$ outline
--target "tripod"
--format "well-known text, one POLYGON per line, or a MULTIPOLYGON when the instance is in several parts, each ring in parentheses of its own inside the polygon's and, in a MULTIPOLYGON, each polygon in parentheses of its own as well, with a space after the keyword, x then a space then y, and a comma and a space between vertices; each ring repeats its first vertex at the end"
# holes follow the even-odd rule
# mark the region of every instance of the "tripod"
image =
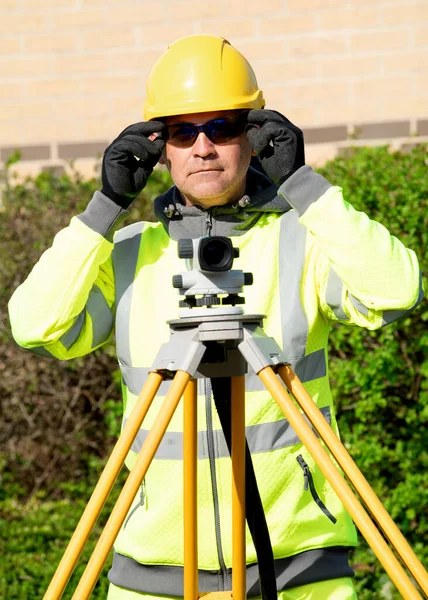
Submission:
MULTIPOLYGON (((135 437, 163 379, 173 379, 155 422, 128 477, 73 596, 73 600, 85 600, 90 596, 110 551, 182 396, 184 396, 184 600, 195 600, 200 597, 244 600, 246 596, 245 519, 245 376, 248 366, 257 374, 331 485, 405 600, 421 600, 421 595, 334 463, 307 421, 311 424, 368 508, 372 516, 424 593, 428 596, 428 574, 348 453, 337 437, 308 393, 291 368, 277 343, 263 331, 263 315, 245 315, 240 307, 207 308, 217 303, 211 289, 200 305, 206 308, 183 310, 180 319, 169 321, 171 333, 170 341, 161 347, 143 389, 103 472, 45 595, 43 600, 57 600, 62 594, 88 537, 120 470, 135 437), (231 411, 232 443, 232 591, 211 593, 198 593, 197 527, 197 482, 196 379, 202 377, 220 377, 231 377, 232 396, 231 411), (223 361, 210 362, 209 356, 213 348, 222 353, 223 361), (305 420, 297 404, 307 416, 305 420)), ((175 287, 194 291, 194 280, 187 286, 182 279, 175 279, 175 287)), ((197 306, 191 291, 186 306, 197 306)), ((248 277, 243 277, 238 287, 250 282, 248 277)), ((227 300, 226 304, 236 304, 237 297, 227 300)))

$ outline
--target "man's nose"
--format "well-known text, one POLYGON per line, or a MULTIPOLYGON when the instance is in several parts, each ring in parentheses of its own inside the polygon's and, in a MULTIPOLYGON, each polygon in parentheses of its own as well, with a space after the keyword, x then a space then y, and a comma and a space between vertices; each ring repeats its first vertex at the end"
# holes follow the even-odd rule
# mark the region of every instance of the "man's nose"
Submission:
POLYGON ((195 141, 192 148, 194 155, 205 157, 215 153, 215 146, 213 142, 208 138, 204 132, 200 132, 195 141))

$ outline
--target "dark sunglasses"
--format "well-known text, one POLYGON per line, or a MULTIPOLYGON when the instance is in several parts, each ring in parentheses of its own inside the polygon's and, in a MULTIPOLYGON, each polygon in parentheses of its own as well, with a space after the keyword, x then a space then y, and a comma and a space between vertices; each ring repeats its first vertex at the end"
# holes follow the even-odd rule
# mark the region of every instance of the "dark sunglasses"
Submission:
POLYGON ((174 146, 182 148, 189 148, 194 144, 199 134, 202 132, 215 144, 223 144, 229 142, 243 133, 247 123, 247 113, 244 113, 234 120, 226 118, 220 118, 211 120, 202 125, 191 123, 183 122, 167 127, 168 134, 167 139, 168 143, 174 146))

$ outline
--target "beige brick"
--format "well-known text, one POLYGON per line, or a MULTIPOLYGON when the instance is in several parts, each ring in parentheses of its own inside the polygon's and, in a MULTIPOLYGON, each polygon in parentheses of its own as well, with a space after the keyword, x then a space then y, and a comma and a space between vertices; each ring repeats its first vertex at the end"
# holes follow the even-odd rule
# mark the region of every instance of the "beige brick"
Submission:
POLYGON ((287 46, 286 54, 288 58, 310 57, 317 61, 320 55, 326 55, 330 54, 335 55, 341 55, 346 52, 347 46, 347 38, 345 35, 325 36, 315 35, 317 36, 307 35, 301 35, 303 36, 290 38, 286 42, 287 46))
POLYGON ((340 8, 343 6, 344 0, 287 0, 287 9, 290 11, 296 11, 301 12, 306 11, 308 12, 319 9, 334 8, 340 8))
POLYGON ((54 29, 62 29, 66 28, 69 29, 91 27, 100 27, 104 25, 106 21, 106 11, 102 9, 97 10, 78 10, 53 13, 51 17, 54 29))
POLYGON ((36 120, 40 120, 44 119, 47 120, 52 118, 53 110, 53 102, 43 102, 31 101, 30 104, 28 100, 19 102, 3 103, 1 104, 0 113, 0 120, 5 121, 17 121, 28 118, 36 120))
POLYGON ((140 82, 136 76, 130 76, 110 75, 112 76, 97 77, 93 77, 83 80, 82 81, 82 91, 84 95, 89 95, 93 94, 97 95, 104 94, 113 94, 118 95, 123 94, 136 93, 141 86, 140 82))
MULTIPOLYGON (((82 134, 81 139, 88 140, 98 140, 103 139, 112 140, 119 135, 121 131, 130 124, 128 120, 123 118, 115 120, 110 118, 101 120, 97 119, 87 119, 81 122, 82 134)), ((134 120, 137 121, 138 117, 134 120)))
POLYGON ((136 116, 138 119, 142 120, 143 106, 143 98, 142 93, 138 95, 128 96, 120 96, 112 99, 112 110, 111 108, 112 115, 122 116, 128 114, 136 116))
POLYGON ((401 4, 393 5, 385 5, 381 7, 382 17, 382 23, 389 26, 407 24, 418 24, 425 21, 428 21, 428 6, 426 2, 410 2, 408 1, 401 4))
POLYGON ((36 35, 26 35, 24 39, 24 48, 27 53, 45 53, 66 52, 75 51, 78 46, 78 40, 77 33, 66 33, 62 34, 36 35))
POLYGON ((283 8, 283 4, 282 0, 269 0, 268 10, 266 4, 257 0, 235 0, 227 4, 227 8, 224 15, 224 18, 229 17, 241 17, 244 15, 254 15, 259 14, 266 15, 267 10, 271 13, 281 11, 283 8))
POLYGON ((121 47, 131 47, 135 45, 135 36, 133 28, 123 28, 104 28, 93 31, 83 31, 83 45, 85 50, 103 50, 121 47))
POLYGON ((342 101, 339 97, 326 104, 318 105, 316 110, 317 124, 324 125, 345 124, 373 118, 377 110, 375 104, 372 102, 362 103, 349 103, 346 98, 342 101))
POLYGON ((321 82, 309 82, 306 84, 296 84, 294 83, 289 85, 289 100, 292 106, 305 105, 309 106, 313 104, 330 103, 336 101, 337 97, 346 101, 348 94, 348 86, 347 82, 335 81, 330 81, 327 86, 322 80, 321 82))
POLYGON ((373 27, 379 24, 379 12, 377 6, 371 7, 358 6, 351 8, 337 9, 330 11, 324 11, 319 13, 319 26, 321 30, 353 29, 369 27, 373 27))
MULTIPOLYGON (((209 33, 218 36, 223 37, 235 46, 239 46, 239 42, 235 42, 241 38, 246 38, 255 37, 257 25, 255 19, 225 20, 212 19, 209 23, 209 33)), ((198 22, 197 27, 197 33, 205 33, 207 28, 204 22, 198 22)))
POLYGON ((2 129, 5 134, 4 139, 6 141, 0 140, 1 145, 5 145, 5 142, 20 146, 28 144, 35 144, 39 145, 59 140, 64 141, 82 141, 82 131, 79 123, 71 120, 67 121, 59 121, 51 119, 46 121, 37 121, 22 119, 21 121, 11 126, 6 126, 2 129))
POLYGON ((290 80, 307 79, 313 79, 317 77, 318 69, 316 63, 307 61, 275 61, 268 61, 270 62, 259 63, 257 62, 253 63, 253 67, 258 74, 258 81, 260 85, 269 84, 272 82, 283 82, 285 83, 290 80))
MULTIPOLYGON (((415 73, 412 78, 415 84, 415 91, 417 96, 425 96, 425 100, 428 101, 428 78, 426 73, 415 73)), ((425 115, 427 114, 427 110, 425 108, 425 115)))
POLYGON ((372 74, 381 73, 381 62, 379 57, 375 56, 368 57, 338 58, 321 59, 319 60, 320 74, 321 78, 327 82, 331 78, 339 77, 351 79, 362 74, 372 74))
POLYGON ((140 4, 111 5, 107 11, 107 17, 108 21, 111 26, 136 25, 145 24, 158 21, 162 21, 167 17, 168 5, 162 2, 146 2, 146 1, 140 4))
POLYGON ((386 77, 356 81, 351 84, 356 98, 367 97, 387 98, 391 101, 398 96, 408 96, 411 94, 412 84, 412 78, 410 74, 408 76, 386 77))
POLYGON ((428 45, 428 26, 422 26, 420 27, 414 27, 412 33, 413 33, 414 43, 416 47, 420 47, 422 46, 427 47, 428 45))
MULTIPOLYGON (((107 4, 106 0, 80 0, 79 4, 83 6, 83 7, 87 7, 103 5, 105 6, 107 4)), ((132 1, 128 0, 126 4, 136 4, 136 0, 132 1)), ((110 2, 108 3, 109 7, 113 4, 110 2)))
POLYGON ((32 32, 41 32, 47 29, 48 21, 46 16, 42 14, 20 12, 11 14, 7 13, 2 13, 0 17, 1 27, 1 31, 5 31, 9 34, 18 34, 32 32))
POLYGON ((111 109, 111 105, 108 99, 104 100, 97 97, 87 97, 83 98, 65 99, 59 98, 55 100, 53 113, 56 119, 63 119, 67 118, 71 119, 104 118, 109 116, 111 109))
POLYGON ((1 3, 1 9, 14 9, 16 8, 17 0, 2 0, 1 3))
POLYGON ((180 0, 182 1, 168 3, 166 13, 168 20, 173 21, 193 21, 197 19, 216 18, 225 18, 224 5, 220 2, 201 2, 198 0, 180 0))
POLYGON ((21 78, 31 76, 29 77, 51 75, 53 71, 53 59, 50 58, 46 59, 32 58, 25 55, 17 57, 10 57, 6 60, 0 60, 0 78, 21 78))
POLYGON ((62 79, 51 79, 39 81, 30 81, 25 84, 25 90, 27 97, 33 97, 37 98, 42 97, 47 97, 47 98, 67 95, 74 96, 79 94, 81 89, 80 80, 60 78, 62 79))
POLYGON ((382 57, 384 68, 386 74, 401 71, 416 71, 423 70, 428 71, 428 52, 408 52, 404 53, 399 53, 382 57))
POLYGON ((80 3, 76 0, 20 0, 20 7, 25 10, 26 9, 33 10, 38 9, 63 8, 67 7, 72 8, 78 7, 80 3))
POLYGON ((166 50, 168 45, 179 38, 195 33, 195 26, 193 22, 184 22, 182 23, 161 23, 155 27, 150 25, 146 26, 141 26, 140 29, 141 43, 145 46, 152 46, 155 44, 165 45, 162 51, 166 50))
POLYGON ((130 52, 115 52, 105 57, 108 71, 113 72, 118 71, 122 73, 127 73, 131 71, 135 71, 139 74, 147 74, 161 54, 160 50, 149 50, 137 49, 130 52))
POLYGON ((283 114, 293 123, 300 128, 304 129, 305 127, 314 126, 316 123, 316 114, 315 107, 311 106, 305 106, 307 107, 300 106, 290 107, 287 101, 287 96, 282 105, 270 104, 266 107, 276 109, 283 114))
MULTIPOLYGON (((269 59, 281 59, 286 57, 285 48, 285 43, 282 41, 276 41, 266 38, 264 39, 259 39, 248 41, 243 41, 236 45, 237 49, 242 53, 251 64, 256 63, 259 61, 269 59)), ((232 44, 234 42, 230 40, 232 44)))
POLYGON ((1 100, 13 99, 14 98, 19 98, 23 95, 24 91, 24 84, 7 82, 6 83, 2 83, 1 88, 1 100))
POLYGON ((2 36, 0 39, 0 56, 9 56, 20 52, 20 38, 16 36, 2 36))
MULTIPOLYGON (((6 121, 2 123, 0 130, 0 146, 10 146, 17 147, 18 143, 20 144, 24 143, 21 136, 26 133, 24 132, 17 122, 6 121)), ((0 103, 0 111, 2 106, 0 103)))
POLYGON ((281 16, 270 18, 264 18, 260 24, 260 33, 265 36, 274 35, 288 35, 293 33, 306 32, 311 32, 317 30, 316 22, 314 13, 309 15, 287 16, 281 16))
POLYGON ((73 74, 105 73, 107 66, 107 62, 109 57, 103 53, 99 53, 95 54, 75 55, 59 55, 54 57, 54 72, 61 74, 73 74))
POLYGON ((405 115, 406 120, 413 117, 418 117, 426 115, 426 109, 428 101, 427 97, 420 96, 416 97, 415 96, 403 98, 396 96, 392 102, 390 98, 382 98, 381 103, 381 109, 379 117, 379 120, 402 120, 405 115))
POLYGON ((351 51, 356 52, 367 52, 377 50, 400 49, 408 48, 410 45, 410 34, 407 27, 402 29, 367 32, 352 33, 350 36, 351 51))

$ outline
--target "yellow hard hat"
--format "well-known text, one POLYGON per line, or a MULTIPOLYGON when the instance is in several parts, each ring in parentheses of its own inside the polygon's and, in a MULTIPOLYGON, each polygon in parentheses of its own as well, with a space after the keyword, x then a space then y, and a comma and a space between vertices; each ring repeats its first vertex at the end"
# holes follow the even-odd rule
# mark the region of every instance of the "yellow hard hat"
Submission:
POLYGON ((230 44, 226 39, 211 35, 192 35, 178 40, 170 45, 166 51, 156 62, 148 78, 146 98, 144 106, 144 117, 146 121, 166 116, 236 109, 261 109, 265 104, 262 91, 258 87, 255 75, 250 65, 243 55, 230 44))

